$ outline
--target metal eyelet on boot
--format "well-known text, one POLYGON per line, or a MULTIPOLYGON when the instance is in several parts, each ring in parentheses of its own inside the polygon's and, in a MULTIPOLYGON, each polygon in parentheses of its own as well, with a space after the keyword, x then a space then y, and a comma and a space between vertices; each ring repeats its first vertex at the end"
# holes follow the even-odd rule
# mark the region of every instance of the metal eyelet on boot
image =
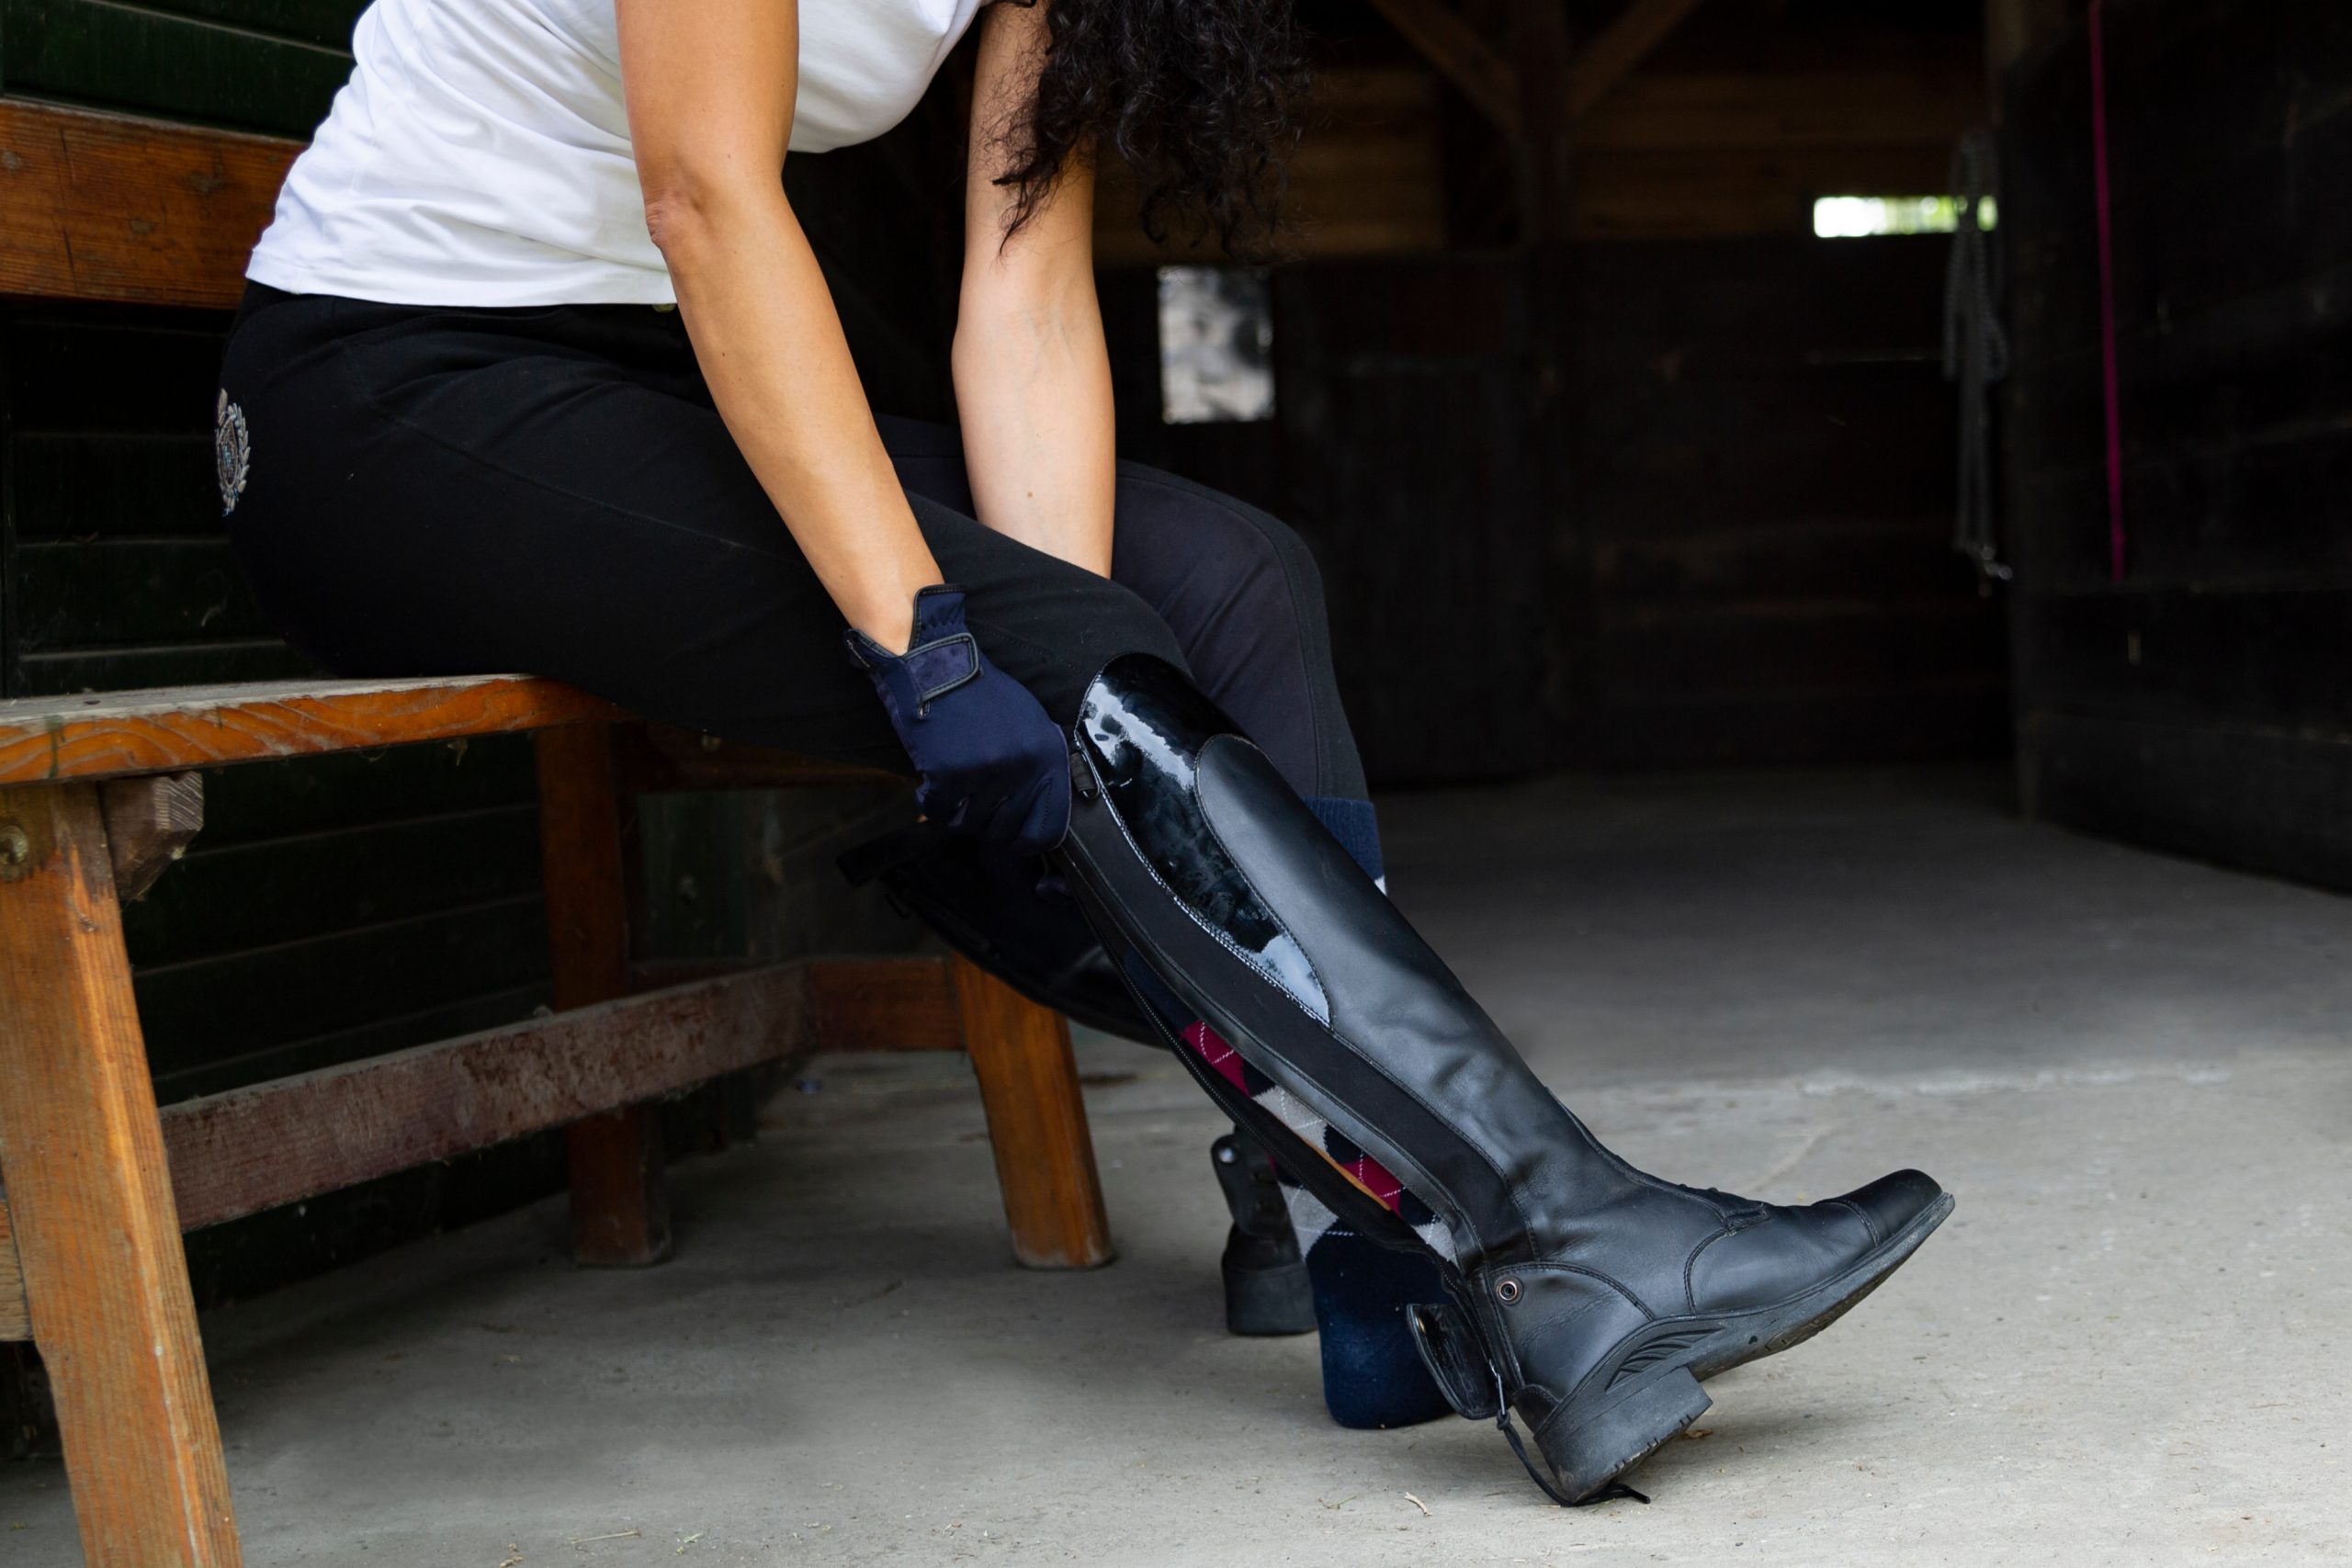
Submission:
POLYGON ((1518 1280, 1506 1278, 1497 1282, 1495 1289, 1497 1298, 1505 1305, 1514 1304, 1521 1298, 1521 1287, 1518 1280))

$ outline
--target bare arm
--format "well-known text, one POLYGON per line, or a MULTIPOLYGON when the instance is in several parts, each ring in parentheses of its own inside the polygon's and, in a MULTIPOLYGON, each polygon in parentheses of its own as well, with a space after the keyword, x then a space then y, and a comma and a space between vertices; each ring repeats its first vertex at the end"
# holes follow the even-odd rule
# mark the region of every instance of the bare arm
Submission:
POLYGON ((620 51, 629 121, 650 233, 667 261, 686 329, 721 417, 799 547, 850 624, 894 652, 909 644, 914 592, 941 579, 883 448, 820 270, 780 186, 797 92, 797 0, 618 0, 620 51))
POLYGON ((993 5, 983 15, 967 180, 967 243, 953 368, 968 472, 980 521, 1000 532, 1105 576, 1110 572, 1115 477, 1113 391, 1091 266, 1092 167, 1072 164, 1047 199, 1010 243, 1002 243, 1012 192, 993 183, 1002 165, 1001 131, 1031 97, 1046 42, 1046 3, 1031 6, 993 5))

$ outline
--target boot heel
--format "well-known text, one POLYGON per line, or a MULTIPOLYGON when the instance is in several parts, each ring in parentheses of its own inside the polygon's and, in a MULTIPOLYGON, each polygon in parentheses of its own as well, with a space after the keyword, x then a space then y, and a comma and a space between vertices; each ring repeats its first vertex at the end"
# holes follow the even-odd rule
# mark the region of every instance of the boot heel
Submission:
POLYGON ((1312 1289, 1305 1261, 1295 1258, 1286 1262, 1241 1266, 1228 1258, 1222 1267, 1228 1332, 1244 1337, 1297 1336, 1316 1329, 1312 1289))
POLYGON ((1597 1411, 1566 1404, 1534 1433, 1536 1444, 1569 1502, 1585 1502, 1683 1430, 1713 1403, 1688 1369, 1677 1368, 1653 1378, 1640 1381, 1616 1401, 1597 1411))

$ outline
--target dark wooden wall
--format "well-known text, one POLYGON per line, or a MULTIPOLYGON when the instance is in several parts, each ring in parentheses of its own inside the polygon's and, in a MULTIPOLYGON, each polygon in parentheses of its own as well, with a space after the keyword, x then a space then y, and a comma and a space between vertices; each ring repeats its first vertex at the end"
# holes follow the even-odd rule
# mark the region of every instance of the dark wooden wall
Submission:
POLYGON ((1311 258, 1272 276, 1277 416, 1264 424, 1160 424, 1151 273, 1105 275, 1125 452, 1227 489, 1286 518, 1313 545, 1327 581, 1341 686, 1375 783, 1396 784, 1523 775, 1548 767, 1891 761, 2006 756, 2008 721, 2001 601, 1979 593, 1974 570, 1951 550, 1956 401, 1939 364, 1944 240, 1820 241, 1810 238, 1581 243, 1561 274, 1538 281, 1514 254, 1311 258), (1528 289, 1553 286, 1568 295, 1566 496, 1547 506, 1535 466, 1528 289))
POLYGON ((2009 527, 2019 571, 2015 621, 2019 772, 2027 808, 2040 817, 2257 870, 2352 887, 2352 11, 2334 0, 2115 0, 2105 7, 2125 550, 2122 580, 2110 581, 2087 33, 2080 27, 2019 64, 2007 78, 2005 161, 2018 365, 2006 408, 2009 527))
POLYGON ((1521 264, 1512 255, 1428 253, 1424 255, 1306 260, 1271 276, 1278 417, 1262 423, 1170 425, 1161 423, 1154 272, 1107 270, 1101 284, 1113 354, 1123 456, 1182 473, 1263 507, 1295 526, 1313 548, 1324 581, 1341 690, 1369 771, 1377 784, 1433 783, 1529 774, 1544 765, 1545 527, 1534 485, 1527 410, 1529 359, 1521 264))
POLYGON ((1957 401, 1939 363, 1946 240, 1928 237, 1823 241, 1808 237, 1587 243, 1577 248, 1572 288, 1570 502, 1552 538, 1584 586, 1552 628, 1558 675, 1552 692, 1556 758, 1604 765, 1914 761, 2003 755, 2007 727, 2001 604, 1978 592, 1975 570, 1951 549, 1957 401))

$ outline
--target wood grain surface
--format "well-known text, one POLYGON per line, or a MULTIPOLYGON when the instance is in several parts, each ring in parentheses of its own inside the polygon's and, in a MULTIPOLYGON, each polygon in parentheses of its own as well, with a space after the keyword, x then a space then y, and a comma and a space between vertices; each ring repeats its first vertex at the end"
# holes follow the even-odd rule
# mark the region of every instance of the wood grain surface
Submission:
POLYGON ((33 1330, 52 1389, 85 1561, 93 1568, 232 1568, 241 1561, 220 1438, 198 1337, 157 1112, 140 1031, 96 787, 0 789, 0 1159, 33 1330))
MULTIPOLYGON (((554 1004, 559 1010, 585 1007, 626 996, 629 982, 628 885, 611 725, 591 725, 544 730, 536 735, 543 870, 554 1004)), ((672 1245, 660 1120, 650 1106, 619 1103, 577 1122, 565 1131, 575 1261, 595 1267, 646 1267, 668 1258, 672 1245)))
POLYGON ((551 728, 628 716, 610 705, 557 682, 514 674, 393 681, 296 681, 0 701, 0 785, 64 779, 124 776, 551 728))
POLYGON ((1108 1263, 1114 1256, 1067 1023, 1059 1014, 1036 1005, 961 957, 951 961, 966 1043, 979 1087, 1017 1261, 1031 1268, 1088 1268, 1108 1263))
POLYGON ((816 1038, 826 1051, 862 1052, 964 1050, 964 1024, 949 960, 936 956, 828 960, 811 964, 809 998, 816 1038))
POLYGON ((0 227, 8 243, 0 248, 0 295, 232 309, 243 293, 247 255, 271 215, 279 186, 300 142, 17 100, 0 100, 0 227))
POLYGON ((22 1272, 13 1235, 11 1217, 5 1192, 0 1190, 0 1342, 24 1341, 30 1338, 29 1318, 24 1291, 22 1272))
POLYGON ((198 1228, 677 1091, 719 1075, 805 1049, 804 977, 798 964, 786 964, 597 1005, 171 1106, 163 1116, 181 1227, 198 1228))

